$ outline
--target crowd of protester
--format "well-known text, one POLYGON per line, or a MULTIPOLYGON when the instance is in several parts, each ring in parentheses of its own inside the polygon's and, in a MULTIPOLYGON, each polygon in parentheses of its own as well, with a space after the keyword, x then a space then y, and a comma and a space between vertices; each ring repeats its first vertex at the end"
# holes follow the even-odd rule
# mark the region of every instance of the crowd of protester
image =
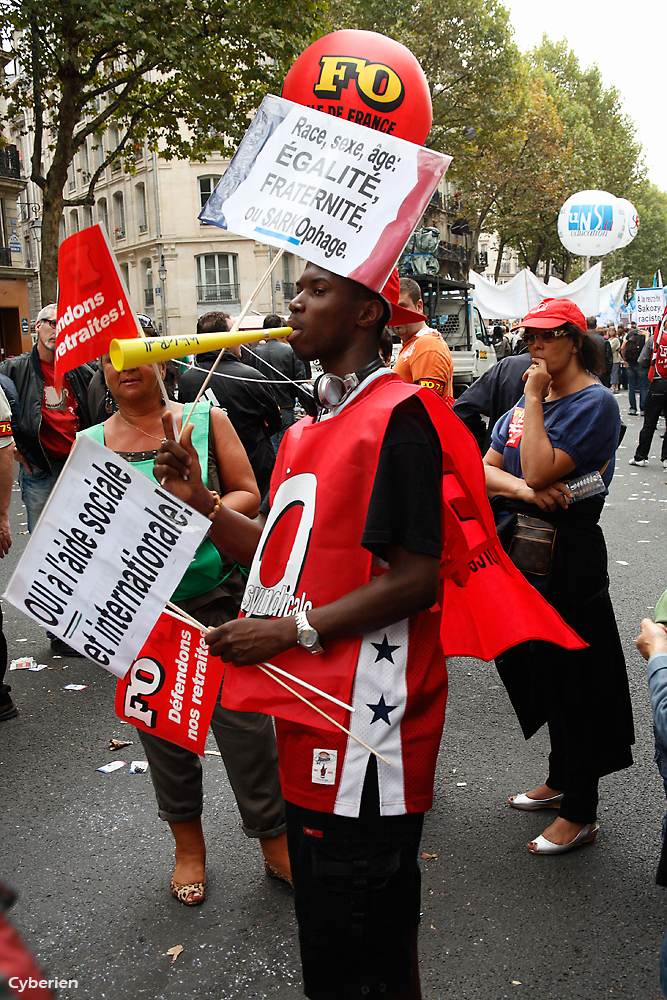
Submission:
MULTIPOLYGON (((8 515, 15 461, 31 533, 79 433, 90 435, 212 519, 211 530, 172 599, 208 627, 211 652, 237 664, 261 663, 297 646, 315 655, 334 646, 355 665, 357 692, 386 739, 402 696, 402 745, 386 744, 403 783, 402 800, 381 761, 337 735, 281 721, 262 715, 217 706, 211 723, 247 835, 260 841, 266 874, 294 886, 306 996, 316 1000, 373 995, 415 1000, 421 996, 417 962, 419 910, 418 850, 423 814, 429 808, 446 696, 446 673, 437 642, 440 557, 445 539, 439 501, 443 462, 439 423, 414 394, 379 405, 397 341, 395 372, 405 384, 435 393, 472 432, 482 452, 487 489, 503 548, 526 579, 588 645, 570 652, 546 642, 528 641, 505 651, 495 662, 527 740, 547 723, 551 745, 545 781, 510 797, 510 807, 526 810, 558 810, 556 818, 526 846, 534 854, 563 854, 597 839, 599 777, 631 766, 634 731, 625 662, 609 594, 605 543, 599 523, 623 429, 616 396, 627 387, 630 416, 645 416, 632 465, 644 466, 667 395, 667 380, 655 366, 654 342, 633 324, 599 329, 569 299, 547 299, 512 328, 497 322, 491 335, 498 362, 454 402, 451 352, 441 337, 424 322, 419 285, 407 278, 381 294, 308 264, 290 309, 293 336, 227 348, 183 441, 177 444, 165 418, 166 405, 153 365, 116 372, 107 356, 68 373, 60 391, 54 387, 56 305, 40 310, 33 350, 0 365, 0 558, 12 546, 8 515), (319 559, 325 565, 331 536, 317 520, 302 573, 321 597, 311 610, 286 619, 237 619, 248 572, 282 490, 299 471, 316 472, 334 520, 346 505, 358 537, 338 540, 343 589, 318 581, 319 559), (354 455, 357 447, 368 459, 356 480, 325 457, 354 455), (316 762, 323 767, 307 795, 300 788, 316 762), (597 477, 596 490, 579 497, 580 483, 597 477), (329 922, 326 943, 314 931, 321 920, 329 922), (367 423, 379 436, 378 447, 362 433, 367 423), (311 365, 318 360, 324 372, 313 385, 311 365), (410 756, 413 742, 422 756, 418 769, 410 756), (365 646, 379 650, 363 660, 365 646)), ((183 905, 197 906, 207 898, 201 766, 198 755, 140 731, 162 819, 169 824, 176 846, 170 891, 183 905)), ((637 648, 647 658, 660 770, 667 783, 667 633, 657 610, 655 622, 644 620, 637 648)), ((177 432, 216 360, 217 352, 159 366, 172 398, 177 432)), ((6 680, 7 642, 0 633, 0 723, 21 717, 6 680)), ((218 311, 199 318, 197 332, 226 331, 231 317, 218 311)), ((52 651, 80 655, 55 635, 49 635, 52 651)), ((667 996, 667 938, 661 966, 661 985, 667 996)), ((284 318, 271 315, 263 321, 266 330, 285 326, 284 318)), ((667 855, 664 850, 658 881, 667 885, 667 855)), ((154 333, 149 317, 139 317, 147 334, 154 333)))

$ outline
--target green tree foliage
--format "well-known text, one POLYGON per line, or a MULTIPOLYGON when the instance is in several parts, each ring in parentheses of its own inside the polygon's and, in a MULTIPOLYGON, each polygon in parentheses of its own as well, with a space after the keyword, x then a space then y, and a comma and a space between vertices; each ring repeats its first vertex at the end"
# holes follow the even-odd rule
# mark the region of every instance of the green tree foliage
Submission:
POLYGON ((239 141, 255 108, 267 92, 279 90, 287 68, 308 41, 317 8, 313 0, 264 0, 254 5, 238 0, 37 0, 9 0, 2 5, 0 23, 6 56, 17 60, 18 75, 3 86, 10 120, 26 108, 32 113, 34 136, 30 176, 43 192, 41 291, 45 301, 54 300, 56 286, 58 231, 64 205, 93 205, 95 185, 106 165, 126 155, 131 166, 134 145, 147 140, 154 148, 160 139, 161 156, 203 157, 210 148, 229 148, 239 141), (67 200, 63 195, 69 166, 86 140, 102 134, 113 123, 120 129, 121 141, 92 173, 85 196, 67 200), (53 154, 48 171, 43 175, 43 151, 48 146, 53 154))
POLYGON ((483 230, 498 230, 502 249, 506 245, 516 246, 527 241, 527 234, 538 227, 543 216, 557 215, 562 193, 560 170, 568 145, 563 133, 563 127, 552 100, 544 91, 538 78, 525 66, 517 77, 517 83, 505 96, 505 106, 512 109, 512 114, 504 126, 475 136, 474 141, 463 147, 457 161, 455 176, 461 188, 465 210, 475 242, 483 230))
POLYGON ((408 47, 420 62, 430 86, 433 104, 433 125, 427 145, 449 153, 457 153, 466 130, 489 131, 506 123, 512 114, 498 95, 513 84, 519 69, 519 53, 511 39, 509 13, 498 0, 358 0, 340 0, 331 6, 332 29, 353 28, 375 31, 390 36, 408 47))
POLYGON ((565 41, 552 42, 545 36, 540 47, 522 57, 513 41, 508 11, 496 0, 358 0, 342 0, 334 6, 334 28, 353 27, 382 32, 410 47, 425 71, 433 98, 433 126, 426 144, 454 156, 448 175, 455 185, 457 201, 473 233, 473 248, 481 231, 498 231, 501 251, 506 245, 518 250, 522 261, 534 270, 541 261, 551 262, 568 277, 581 268, 581 259, 569 255, 558 241, 557 221, 560 208, 568 196, 581 189, 603 189, 631 200, 643 184, 644 169, 632 122, 623 113, 617 89, 604 87, 597 65, 583 69, 565 41))
POLYGON ((528 110, 531 102, 519 53, 512 40, 509 13, 498 0, 369 0, 344 0, 336 5, 335 28, 351 27, 380 32, 396 39, 408 47, 420 62, 429 83, 433 105, 433 125, 425 145, 453 155, 453 161, 448 174, 457 188, 456 198, 476 238, 484 225, 492 220, 497 196, 507 184, 512 168, 521 157, 526 135, 516 123, 528 110), (506 156, 500 172, 496 175, 501 149, 506 156))
POLYGON ((625 276, 629 277, 627 294, 629 298, 638 282, 640 287, 651 287, 656 270, 661 269, 663 279, 667 279, 667 194, 652 184, 645 184, 635 196, 633 202, 638 211, 640 222, 638 233, 634 240, 628 246, 613 252, 603 258, 602 279, 605 283, 625 276))
POLYGON ((564 250, 557 236, 558 210, 565 199, 579 190, 593 189, 606 190, 617 196, 632 199, 643 182, 644 170, 640 145, 635 138, 633 122, 622 112, 620 96, 615 88, 604 88, 597 64, 582 70, 577 58, 564 41, 552 42, 545 36, 540 46, 529 55, 531 71, 541 82, 543 90, 551 100, 562 123, 563 153, 556 162, 536 164, 536 172, 542 168, 556 174, 559 196, 547 211, 536 205, 532 224, 523 227, 520 236, 513 232, 507 241, 521 252, 522 260, 534 269, 540 260, 557 260, 566 280, 580 271, 582 258, 574 257, 564 250))

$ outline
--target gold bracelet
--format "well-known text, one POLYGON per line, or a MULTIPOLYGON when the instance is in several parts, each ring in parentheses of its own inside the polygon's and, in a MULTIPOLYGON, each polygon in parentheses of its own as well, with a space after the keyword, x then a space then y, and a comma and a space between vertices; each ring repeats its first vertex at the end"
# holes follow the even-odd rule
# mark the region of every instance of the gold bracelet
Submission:
POLYGON ((214 502, 214 507, 208 515, 208 519, 212 521, 215 519, 220 508, 222 502, 219 494, 215 491, 210 491, 214 502))

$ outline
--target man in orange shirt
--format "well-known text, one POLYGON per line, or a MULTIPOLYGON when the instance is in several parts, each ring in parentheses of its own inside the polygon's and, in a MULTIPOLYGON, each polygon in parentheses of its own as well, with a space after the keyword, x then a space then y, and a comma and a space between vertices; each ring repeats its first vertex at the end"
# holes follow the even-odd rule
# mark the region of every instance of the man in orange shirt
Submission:
MULTIPOLYGON (((453 377, 453 363, 450 351, 438 332, 428 327, 425 321, 404 326, 395 326, 394 330, 403 343, 394 367, 394 372, 407 382, 430 387, 444 399, 448 397, 453 401, 452 381, 453 377)), ((400 292, 398 303, 401 307, 423 313, 423 303, 420 286, 413 279, 405 277, 400 279, 400 292)))

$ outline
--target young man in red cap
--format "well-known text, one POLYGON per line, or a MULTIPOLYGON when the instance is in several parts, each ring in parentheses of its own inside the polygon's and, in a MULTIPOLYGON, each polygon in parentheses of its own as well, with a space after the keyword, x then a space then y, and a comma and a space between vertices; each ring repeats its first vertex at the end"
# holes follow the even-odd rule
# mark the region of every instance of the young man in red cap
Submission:
MULTIPOLYGON (((316 420, 306 419, 288 430, 277 457, 265 529, 225 508, 215 517, 211 538, 242 564, 252 564, 244 601, 246 616, 208 633, 212 652, 237 666, 258 664, 295 649, 300 657, 321 654, 323 688, 331 665, 354 671, 353 714, 346 723, 353 733, 383 756, 379 759, 345 733, 319 728, 314 713, 307 723, 276 720, 306 996, 318 1000, 367 997, 420 998, 417 946, 420 900, 418 853, 424 812, 431 807, 436 759, 444 720, 448 678, 440 640, 439 572, 441 555, 442 453, 438 433, 427 410, 442 410, 433 395, 404 384, 385 368, 378 354, 378 340, 386 322, 409 323, 419 319, 376 291, 308 263, 291 304, 289 341, 300 360, 319 359, 325 372, 317 389, 322 407, 316 420), (256 616, 284 591, 289 596, 282 617, 256 616), (295 529, 289 513, 296 508, 308 530, 295 529), (296 615, 289 610, 289 597, 301 596, 296 615)), ((200 484, 194 453, 167 442, 158 455, 155 474, 168 487, 208 514, 210 495, 200 484)))

